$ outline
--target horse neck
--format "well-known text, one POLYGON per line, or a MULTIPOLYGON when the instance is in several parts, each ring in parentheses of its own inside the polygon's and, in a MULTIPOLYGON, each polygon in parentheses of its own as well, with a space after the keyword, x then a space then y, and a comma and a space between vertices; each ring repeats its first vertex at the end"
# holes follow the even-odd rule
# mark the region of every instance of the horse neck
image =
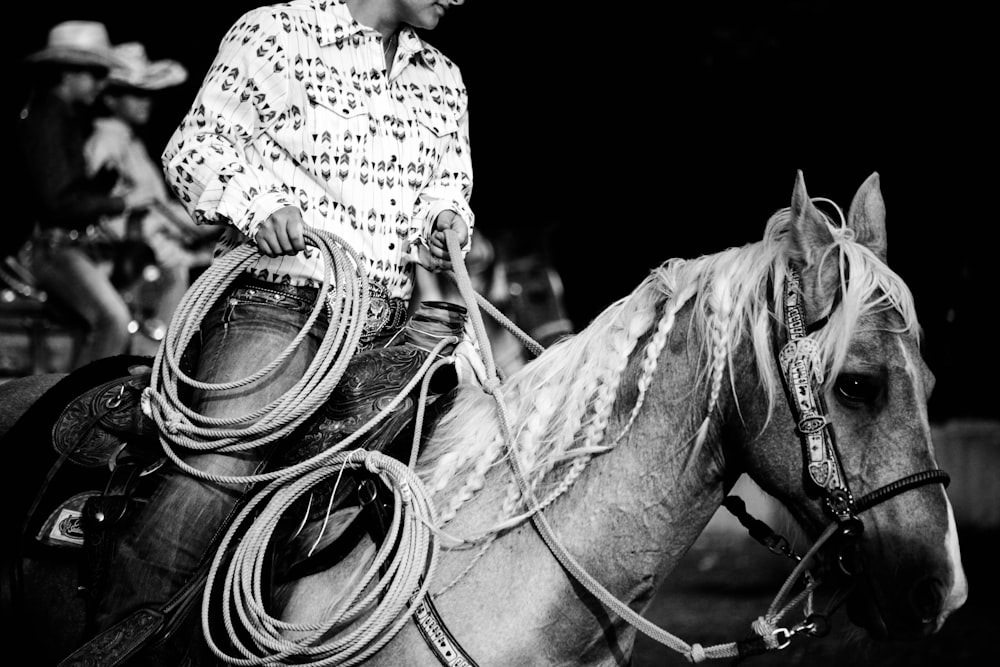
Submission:
POLYGON ((648 600, 702 531, 721 501, 724 483, 720 437, 731 401, 719 403, 701 441, 696 437, 705 417, 707 390, 695 389, 702 351, 696 336, 688 336, 690 313, 686 307, 662 351, 643 404, 632 424, 627 426, 639 393, 634 380, 640 376, 644 345, 639 345, 629 362, 606 434, 605 445, 627 430, 611 451, 594 458, 560 503, 548 513, 571 553, 584 554, 585 566, 616 595, 628 602, 648 600))

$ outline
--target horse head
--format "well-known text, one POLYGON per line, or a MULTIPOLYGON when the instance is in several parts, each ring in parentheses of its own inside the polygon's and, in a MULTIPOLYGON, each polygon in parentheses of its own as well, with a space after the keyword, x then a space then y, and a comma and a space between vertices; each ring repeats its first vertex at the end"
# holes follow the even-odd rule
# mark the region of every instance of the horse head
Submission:
MULTIPOLYGON (((869 177, 854 196, 845 221, 838 224, 818 209, 821 199, 810 199, 800 172, 789 208, 773 217, 768 232, 784 250, 788 265, 778 261, 771 282, 776 293, 797 277, 800 289, 799 314, 807 343, 804 364, 815 366, 813 403, 826 437, 803 438, 802 413, 796 409, 795 391, 810 391, 785 379, 788 403, 781 396, 779 361, 736 383, 756 382, 764 375, 768 410, 745 409, 748 444, 738 454, 751 478, 783 505, 808 535, 815 539, 832 522, 849 518, 842 532, 852 537, 836 541, 824 558, 829 569, 847 572, 853 588, 848 609, 852 621, 876 637, 909 638, 937 632, 949 614, 963 605, 967 591, 952 510, 942 484, 929 482, 947 481, 937 472, 926 405, 935 381, 920 353, 920 335, 911 295, 902 280, 886 264, 885 206, 876 173, 869 177), (832 467, 820 474, 843 475, 831 485, 845 491, 839 519, 810 471, 812 465, 832 467)), ((787 312, 775 311, 771 338, 772 360, 792 336, 787 312)), ((741 396, 753 396, 751 387, 735 392, 741 396)), ((763 336, 754 343, 764 349, 763 336)))

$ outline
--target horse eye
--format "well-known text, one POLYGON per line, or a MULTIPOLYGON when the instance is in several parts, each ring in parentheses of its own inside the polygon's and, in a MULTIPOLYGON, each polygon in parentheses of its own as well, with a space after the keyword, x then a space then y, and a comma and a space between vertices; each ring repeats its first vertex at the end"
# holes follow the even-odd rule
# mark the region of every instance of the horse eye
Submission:
POLYGON ((838 377, 835 384, 836 391, 843 398, 852 402, 871 403, 875 401, 881 390, 881 386, 877 379, 871 376, 850 374, 845 373, 838 377))

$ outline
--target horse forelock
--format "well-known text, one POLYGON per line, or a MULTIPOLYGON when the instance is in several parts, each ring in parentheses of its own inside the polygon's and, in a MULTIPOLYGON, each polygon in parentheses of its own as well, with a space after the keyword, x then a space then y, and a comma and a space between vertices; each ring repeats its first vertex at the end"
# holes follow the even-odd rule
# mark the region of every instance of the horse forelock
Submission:
MULTIPOLYGON (((690 323, 702 349, 693 396, 706 396, 704 405, 691 405, 704 413, 698 446, 723 394, 726 371, 732 371, 733 351, 748 336, 770 413, 781 385, 773 358, 772 339, 774 324, 783 320, 780 309, 789 259, 785 239, 790 221, 789 208, 772 215, 762 241, 693 259, 671 259, 652 271, 632 293, 608 306, 586 329, 555 344, 506 380, 501 387, 511 437, 528 484, 535 490, 559 464, 577 461, 560 485, 570 485, 590 457, 608 449, 616 440, 606 431, 625 370, 633 354, 641 354, 637 411, 654 372, 662 349, 682 307, 690 303, 690 323), (651 331, 641 352, 636 345, 651 331)), ((441 521, 446 522, 484 485, 487 472, 509 454, 493 398, 474 384, 462 388, 451 411, 442 419, 419 462, 418 473, 437 500, 441 521)), ((836 261, 841 281, 841 302, 816 336, 830 383, 845 359, 848 345, 865 315, 896 312, 903 321, 898 330, 918 333, 912 297, 904 282, 868 249, 856 242, 850 229, 838 227, 824 261, 836 261)), ((504 511, 509 517, 517 508, 519 493, 511 480, 504 511)))
MULTIPOLYGON (((818 344, 825 371, 824 381, 828 388, 842 367, 852 340, 862 327, 875 328, 904 335, 912 335, 918 344, 921 332, 911 292, 901 277, 870 249, 856 240, 854 230, 843 224, 836 224, 822 212, 833 239, 832 244, 825 248, 820 256, 812 259, 825 269, 832 266, 838 282, 838 297, 829 313, 827 322, 813 336, 818 344)), ((774 215, 769 223, 769 234, 779 245, 791 222, 790 209, 783 209, 774 215)), ((775 274, 781 274, 775 288, 777 294, 784 294, 785 265, 775 266, 775 274)), ((764 341, 755 341, 760 360, 766 347, 764 341)))

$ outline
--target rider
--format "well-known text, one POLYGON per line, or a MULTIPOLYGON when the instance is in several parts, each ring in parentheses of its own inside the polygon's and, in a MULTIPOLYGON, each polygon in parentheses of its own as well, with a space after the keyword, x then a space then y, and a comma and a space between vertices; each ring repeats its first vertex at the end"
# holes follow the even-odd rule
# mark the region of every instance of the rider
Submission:
MULTIPOLYGON (((434 29, 453 0, 293 0, 289 3, 252 9, 231 27, 186 117, 172 137, 163 156, 168 181, 198 223, 227 224, 216 253, 221 255, 252 241, 261 255, 229 287, 202 321, 196 378, 211 384, 246 378, 284 350, 305 324, 323 277, 323 260, 316 251, 305 252, 305 228, 329 231, 346 241, 362 256, 371 290, 390 313, 368 346, 391 338, 405 321, 415 262, 438 272, 451 267, 444 234, 452 232, 465 253, 470 246, 474 217, 469 205, 472 187, 467 93, 458 67, 416 32, 434 29)), ((118 547, 113 588, 100 605, 96 627, 107 628, 134 610, 167 602, 195 571, 214 535, 244 490, 240 485, 207 482, 171 467, 135 524, 139 530, 118 547)), ((275 374, 238 389, 196 395, 192 408, 200 414, 215 418, 242 416, 270 403, 300 380, 329 325, 321 321, 275 374)), ((234 453, 210 452, 184 458, 189 465, 221 476, 252 474, 264 453, 253 450, 234 453)))

